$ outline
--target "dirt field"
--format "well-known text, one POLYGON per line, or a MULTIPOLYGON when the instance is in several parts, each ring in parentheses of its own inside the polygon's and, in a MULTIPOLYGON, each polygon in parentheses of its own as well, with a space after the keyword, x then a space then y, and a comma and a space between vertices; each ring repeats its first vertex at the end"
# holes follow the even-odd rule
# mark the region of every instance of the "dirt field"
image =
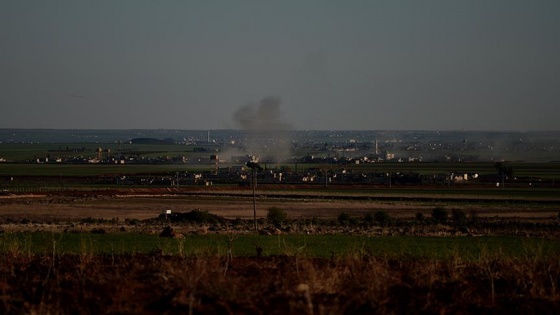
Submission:
MULTIPOLYGON (((24 195, 0 197, 0 217, 16 220, 25 219, 35 221, 53 220, 58 221, 72 221, 84 218, 121 219, 147 219, 156 217, 168 209, 174 212, 186 212, 197 209, 206 211, 227 218, 235 218, 248 219, 253 217, 253 198, 247 195, 230 196, 214 195, 164 195, 160 194, 124 195, 118 193, 109 195, 84 194, 78 195, 24 195)), ((266 217, 267 210, 273 206, 285 210, 291 219, 316 217, 320 218, 334 218, 343 211, 354 216, 362 216, 366 213, 381 210, 386 211, 391 217, 412 218, 419 212, 428 215, 434 207, 459 208, 468 213, 475 210, 480 217, 533 217, 548 218, 557 216, 560 207, 555 205, 543 205, 527 203, 517 204, 501 201, 480 204, 452 203, 437 200, 425 201, 405 201, 353 200, 314 198, 302 198, 298 199, 259 195, 256 199, 257 217, 266 217)))
MULTIPOLYGON (((14 195, 0 196, 0 231, 73 231, 84 232, 99 229, 114 233, 126 225, 126 230, 152 234, 161 232, 161 224, 126 224, 133 220, 147 220, 156 218, 167 210, 177 213, 185 213, 195 210, 202 210, 226 219, 240 219, 246 221, 246 225, 233 229, 239 233, 252 233, 253 200, 251 190, 235 190, 231 191, 215 190, 175 191, 167 189, 147 190, 128 190, 93 192, 68 191, 46 195, 14 195), (94 220, 107 222, 93 224, 94 220)), ((459 209, 470 216, 474 214, 486 222, 484 226, 470 227, 464 234, 491 235, 525 235, 553 237, 560 236, 557 223, 560 206, 554 201, 547 200, 543 203, 531 201, 516 201, 499 199, 480 202, 471 199, 467 201, 460 195, 453 198, 432 196, 428 198, 404 198, 398 197, 380 198, 357 196, 351 194, 333 196, 322 194, 313 195, 292 193, 288 195, 274 191, 263 191, 258 194, 256 200, 257 218, 266 218, 268 209, 276 207, 285 211, 292 222, 302 219, 336 220, 337 216, 343 212, 357 219, 363 219, 367 213, 371 214, 381 210, 387 213, 390 218, 413 221, 419 212, 430 219, 432 210, 438 206, 448 210, 459 209)), ((319 229, 294 223, 283 227, 281 233, 348 233, 374 235, 455 235, 458 229, 450 225, 443 227, 434 224, 417 226, 413 229, 405 228, 406 224, 394 223, 390 228, 376 229, 355 226, 351 230, 339 225, 328 224, 319 229)), ((222 233, 233 231, 231 224, 183 224, 175 227, 179 233, 196 233, 202 229, 222 233)), ((262 222, 260 228, 270 228, 269 233, 276 233, 275 229, 262 222)))

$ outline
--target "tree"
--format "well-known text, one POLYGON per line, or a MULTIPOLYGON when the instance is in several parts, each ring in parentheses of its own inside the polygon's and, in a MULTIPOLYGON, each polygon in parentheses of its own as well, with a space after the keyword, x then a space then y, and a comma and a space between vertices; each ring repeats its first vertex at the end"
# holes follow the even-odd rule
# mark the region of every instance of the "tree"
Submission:
POLYGON ((286 212, 282 209, 276 207, 272 207, 268 209, 267 214, 267 220, 272 224, 276 226, 279 226, 286 221, 288 217, 286 212))
POLYGON ((369 212, 364 215, 364 221, 369 224, 373 223, 374 221, 374 215, 370 212, 369 212))
POLYGON ((467 220, 467 216, 465 212, 463 210, 459 209, 452 209, 451 214, 453 221, 456 224, 454 225, 460 226, 465 224, 467 220))
POLYGON ((446 223, 448 215, 448 213, 446 209, 442 207, 437 207, 433 209, 431 215, 434 222, 438 223, 442 223, 442 224, 446 223))
POLYGON ((512 178, 513 178, 513 170, 511 166, 507 166, 502 162, 496 162, 494 165, 497 171, 499 176, 505 179, 512 178))
POLYGON ((347 225, 349 224, 351 219, 349 214, 345 213, 346 212, 342 212, 338 215, 337 220, 341 225, 347 225))
POLYGON ((380 225, 384 225, 390 222, 390 217, 388 213, 380 210, 380 211, 375 212, 374 216, 374 220, 380 224, 380 225))

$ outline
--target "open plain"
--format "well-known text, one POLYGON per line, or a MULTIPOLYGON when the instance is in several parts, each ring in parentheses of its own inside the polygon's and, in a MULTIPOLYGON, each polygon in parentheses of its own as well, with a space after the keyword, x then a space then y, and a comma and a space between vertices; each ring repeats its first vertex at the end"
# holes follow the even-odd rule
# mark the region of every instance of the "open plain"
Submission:
POLYGON ((531 192, 514 191, 510 194, 481 194, 477 191, 410 192, 398 189, 375 191, 286 187, 273 189, 262 186, 255 196, 260 235, 255 234, 252 223, 253 201, 251 189, 237 187, 74 190, 37 194, 8 194, 0 197, 1 256, 0 279, 0 312, 4 314, 37 313, 178 314, 356 314, 389 313, 429 314, 440 313, 487 314, 501 313, 554 314, 560 309, 560 250, 556 241, 560 236, 558 218, 559 200, 549 192, 538 198, 531 192), (162 215, 168 210, 174 213, 206 213, 211 216, 204 220, 166 221, 162 215), (288 219, 274 225, 268 214, 270 208, 284 210, 288 219), (445 222, 433 222, 434 209, 447 209, 451 212, 445 222), (169 223, 174 229, 173 239, 157 236, 169 223), (461 223, 453 213, 466 214, 461 223), (379 220, 378 213, 384 213, 387 219, 379 220))
MULTIPOLYGON (((378 211, 386 212, 392 219, 413 220, 419 213, 428 218, 432 210, 437 207, 452 209, 460 209, 465 213, 488 219, 494 218, 513 220, 531 220, 535 221, 557 220, 560 209, 560 196, 540 197, 514 190, 507 195, 500 194, 496 195, 478 194, 478 190, 446 190, 442 192, 426 190, 410 193, 410 189, 375 190, 310 188, 305 186, 290 186, 286 187, 261 187, 255 195, 256 216, 262 220, 266 218, 268 209, 273 208, 282 209, 292 221, 311 219, 335 220, 340 213, 345 213, 352 217, 360 218, 378 211)), ((4 225, 4 229, 25 229, 26 224, 21 227, 21 222, 34 222, 46 225, 50 224, 78 222, 86 217, 103 221, 147 220, 156 218, 167 210, 182 213, 195 210, 204 211, 230 220, 237 219, 249 220, 253 218, 253 201, 251 189, 235 187, 216 187, 210 188, 143 188, 92 190, 69 190, 47 193, 0 195, 0 223, 4 225)))

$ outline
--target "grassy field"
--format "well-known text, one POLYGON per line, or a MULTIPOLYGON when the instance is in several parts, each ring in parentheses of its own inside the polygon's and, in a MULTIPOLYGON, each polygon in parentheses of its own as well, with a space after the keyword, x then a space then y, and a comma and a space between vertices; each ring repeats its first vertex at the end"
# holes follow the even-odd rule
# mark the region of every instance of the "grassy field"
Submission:
POLYGON ((244 235, 189 235, 182 239, 170 239, 152 235, 131 233, 111 234, 29 232, 4 234, 0 236, 0 250, 4 253, 15 250, 30 254, 41 254, 50 253, 54 250, 59 254, 113 254, 117 255, 128 254, 148 254, 156 251, 168 255, 225 256, 230 248, 233 256, 256 256, 256 246, 262 247, 262 255, 269 256, 285 255, 312 258, 344 257, 350 255, 361 255, 416 259, 448 259, 453 256, 461 256, 463 260, 474 261, 491 256, 506 258, 545 257, 560 257, 560 243, 554 240, 513 237, 416 237, 408 236, 374 237, 343 235, 292 235, 270 236, 244 235))
MULTIPOLYGON (((44 226, 37 222, 13 218, 0 235, 0 314, 78 314, 82 313, 133 314, 141 313, 186 314, 422 314, 557 314, 560 310, 560 244, 556 235, 557 222, 552 218, 533 224, 516 220, 478 219, 478 228, 500 230, 513 234, 471 234, 482 236, 399 236, 399 221, 386 228, 398 236, 367 236, 358 233, 348 234, 346 225, 322 226, 329 234, 306 234, 256 235, 246 229, 234 235, 222 230, 205 235, 195 235, 190 225, 176 226, 179 232, 184 231, 184 238, 164 238, 152 233, 162 230, 164 221, 132 231, 132 225, 109 223, 114 232, 100 232, 99 225, 65 222, 68 232, 39 232, 44 226), (28 232, 8 230, 8 226, 26 227, 28 232), (527 233, 516 233, 524 227, 527 233), (257 247, 262 249, 262 255, 258 255, 257 247)), ((147 207, 152 218, 159 213, 151 210, 182 205, 186 211, 198 200, 202 205, 209 204, 241 206, 243 198, 221 195, 224 191, 216 190, 214 195, 177 196, 133 199, 79 199, 66 206, 84 207, 91 201, 94 207, 81 214, 82 218, 112 207, 117 211, 147 207)), ((22 199, 13 203, 7 198, 2 207, 17 214, 37 208, 44 214, 64 208, 65 204, 45 197, 43 202, 22 199)), ((355 209, 363 201, 329 200, 319 206, 335 205, 329 218, 334 218, 343 209, 355 209)), ((339 194, 344 198, 357 192, 330 189, 306 190, 304 194, 321 194, 325 199, 339 194)), ((427 218, 414 228, 442 229, 441 224, 429 223, 427 218)), ((286 207, 309 203, 305 198, 282 203, 286 207)), ((512 195, 531 197, 531 191, 509 190, 512 195)), ((264 191, 272 205, 278 206, 280 201, 268 191, 264 191)), ((364 202, 369 210, 382 205, 364 202)), ((554 197, 538 195, 532 197, 542 200, 554 197)), ((460 201, 461 209, 473 203, 460 201)), ((362 196, 375 193, 366 189, 362 196)), ((362 225, 358 222, 352 227, 356 230, 362 225)), ((434 200, 440 200, 444 190, 434 200)), ((377 225, 368 229, 382 229, 377 225)), ((397 207, 405 205, 399 200, 397 207)))
POLYGON ((58 176, 62 178, 77 176, 94 176, 111 175, 142 174, 157 173, 180 172, 204 169, 209 170, 210 166, 204 166, 173 164, 153 165, 123 164, 125 165, 116 164, 4 164, 0 163, 0 176, 58 176))
POLYGON ((209 150, 213 149, 204 146, 169 144, 159 144, 155 145, 149 144, 133 144, 103 143, 0 143, 1 157, 9 161, 19 162, 26 161, 32 161, 38 158, 43 159, 48 156, 53 159, 71 157, 96 157, 98 148, 102 148, 105 157, 107 149, 110 151, 112 156, 119 155, 152 157, 165 156, 173 156, 189 154, 189 156, 195 157, 202 156, 206 157, 212 153, 202 152, 192 152, 196 148, 204 148, 209 150))
POLYGON ((344 235, 268 236, 240 235, 230 238, 226 235, 194 235, 179 239, 169 239, 156 236, 131 233, 112 234, 36 233, 3 233, 0 237, 0 314, 94 313, 235 314, 374 314, 378 313, 427 314, 459 313, 468 314, 557 314, 560 309, 558 290, 560 286, 560 244, 555 240, 514 237, 367 237, 344 235), (262 256, 256 256, 256 246, 262 248, 262 256))

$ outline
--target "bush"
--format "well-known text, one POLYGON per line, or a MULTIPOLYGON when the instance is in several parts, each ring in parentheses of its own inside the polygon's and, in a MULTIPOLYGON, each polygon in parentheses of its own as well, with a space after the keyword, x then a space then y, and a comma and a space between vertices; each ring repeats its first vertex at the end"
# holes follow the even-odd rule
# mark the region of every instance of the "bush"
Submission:
POLYGON ((384 211, 376 211, 374 215, 374 220, 377 222, 381 225, 384 225, 390 222, 390 217, 388 213, 384 211))
POLYGON ((337 220, 340 225, 348 225, 350 223, 351 219, 350 215, 344 212, 342 212, 338 215, 337 220))
POLYGON ((369 212, 365 214, 364 218, 364 222, 369 223, 367 224, 371 224, 373 223, 375 219, 374 220, 374 215, 371 213, 369 212))
POLYGON ((210 215, 207 211, 197 210, 193 210, 189 212, 188 212, 183 215, 185 220, 189 221, 190 222, 202 223, 206 223, 211 220, 210 219, 210 215))
POLYGON ((416 220, 422 222, 425 220, 424 214, 421 212, 417 212, 415 216, 416 220))
POLYGON ((276 226, 280 225, 286 221, 288 217, 286 212, 282 209, 276 207, 272 207, 268 209, 267 214, 267 218, 268 222, 276 226))
POLYGON ((314 225, 318 225, 320 221, 319 220, 316 216, 313 216, 311 220, 311 224, 314 225))
POLYGON ((80 223, 85 224, 94 224, 98 223, 98 219, 92 218, 93 217, 88 217, 86 218, 82 218, 80 221, 80 223))
POLYGON ((459 209, 452 209, 452 214, 451 212, 452 218, 453 220, 456 225, 463 225, 465 224, 467 220, 467 216, 465 212, 463 210, 459 209))
POLYGON ((130 219, 126 218, 125 220, 125 224, 130 225, 138 225, 140 224, 140 220, 136 219, 130 219))
POLYGON ((443 224, 447 222, 448 213, 446 209, 442 207, 437 207, 433 209, 431 215, 435 223, 441 223, 443 224))
POLYGON ((170 222, 184 222, 207 223, 220 223, 225 222, 223 218, 217 215, 211 214, 207 211, 199 210, 196 209, 185 213, 175 212, 169 215, 161 214, 159 215, 159 219, 163 219, 167 218, 170 222))
POLYGON ((479 220, 478 217, 478 212, 475 210, 471 210, 469 213, 469 220, 471 225, 477 225, 479 220))

